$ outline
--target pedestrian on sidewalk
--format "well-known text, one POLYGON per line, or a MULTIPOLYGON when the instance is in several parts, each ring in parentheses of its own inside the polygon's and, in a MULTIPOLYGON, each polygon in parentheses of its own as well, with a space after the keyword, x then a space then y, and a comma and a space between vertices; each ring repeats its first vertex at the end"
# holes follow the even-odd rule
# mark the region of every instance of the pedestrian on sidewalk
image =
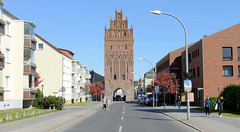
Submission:
POLYGON ((177 99, 178 109, 180 109, 181 105, 181 99, 180 94, 177 99))
POLYGON ((209 100, 209 96, 208 95, 205 101, 205 107, 206 117, 211 117, 210 112, 211 112, 211 108, 212 104, 210 98, 209 100), (207 114, 208 114, 208 115, 207 116, 207 114))
POLYGON ((217 100, 218 106, 219 117, 222 117, 223 107, 223 106, 225 99, 224 100, 223 96, 222 96, 217 100))
POLYGON ((103 105, 102 110, 105 109, 106 111, 106 98, 104 97, 102 101, 103 105))
POLYGON ((111 102, 109 98, 107 98, 106 101, 107 108, 105 109, 109 110, 111 109, 109 109, 110 105, 111 102))

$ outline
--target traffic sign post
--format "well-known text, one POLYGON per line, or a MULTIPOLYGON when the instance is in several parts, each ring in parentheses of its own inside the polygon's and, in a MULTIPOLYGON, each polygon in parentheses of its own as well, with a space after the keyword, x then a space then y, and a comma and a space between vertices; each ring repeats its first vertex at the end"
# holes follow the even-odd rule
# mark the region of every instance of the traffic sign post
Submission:
POLYGON ((191 119, 190 118, 190 105, 189 96, 189 92, 191 92, 192 88, 192 84, 191 80, 184 80, 184 91, 187 92, 187 120, 191 119))
POLYGON ((159 93, 159 86, 155 86, 156 99, 156 108, 158 105, 157 106, 158 103, 157 102, 158 98, 157 93, 159 93))
POLYGON ((165 95, 168 90, 169 89, 164 86, 162 89, 162 90, 164 93, 164 111, 165 109, 165 95))

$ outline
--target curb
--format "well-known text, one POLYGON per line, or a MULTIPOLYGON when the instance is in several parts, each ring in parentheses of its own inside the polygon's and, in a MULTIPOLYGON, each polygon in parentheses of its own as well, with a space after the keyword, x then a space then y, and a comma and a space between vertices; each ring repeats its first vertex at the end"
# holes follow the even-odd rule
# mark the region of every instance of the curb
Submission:
POLYGON ((175 120, 188 126, 200 132, 202 132, 204 131, 195 126, 191 125, 191 124, 181 120, 173 116, 171 116, 161 111, 158 111, 161 113, 166 116, 171 118, 175 120))

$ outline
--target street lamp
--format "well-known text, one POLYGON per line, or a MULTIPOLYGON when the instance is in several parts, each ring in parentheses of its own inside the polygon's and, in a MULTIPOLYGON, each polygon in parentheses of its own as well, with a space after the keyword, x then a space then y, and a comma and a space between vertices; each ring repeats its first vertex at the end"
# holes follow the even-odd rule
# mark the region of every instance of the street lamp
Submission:
MULTIPOLYGON (((133 74, 134 74, 138 75, 141 80, 141 75, 135 72, 130 72, 133 74)), ((142 90, 142 84, 140 82, 140 90, 142 90)), ((138 88, 137 95, 139 91, 139 85, 138 88)))
MULTIPOLYGON (((186 49, 185 56, 186 60, 185 61, 186 67, 185 71, 186 69, 186 76, 188 76, 188 53, 187 38, 187 32, 185 26, 181 20, 177 17, 171 14, 159 11, 160 10, 153 10, 155 11, 150 11, 150 13, 159 15, 162 14, 168 15, 175 18, 176 19, 180 22, 184 30, 185 34, 185 51, 186 49)), ((187 120, 189 120, 190 116, 190 110, 189 95, 189 90, 187 90, 187 120)))
MULTIPOLYGON (((152 72, 153 76, 153 81, 152 86, 153 84, 153 91, 154 89, 154 68, 152 64, 149 60, 142 58, 138 58, 139 60, 143 60, 148 62, 152 67, 153 73, 152 72)), ((154 90, 153 92, 153 108, 154 106, 154 90)))

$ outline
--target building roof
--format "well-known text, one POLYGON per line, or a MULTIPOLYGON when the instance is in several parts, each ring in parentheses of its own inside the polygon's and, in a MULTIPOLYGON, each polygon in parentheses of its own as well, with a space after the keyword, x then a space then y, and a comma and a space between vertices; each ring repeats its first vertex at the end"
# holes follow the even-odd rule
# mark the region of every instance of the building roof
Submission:
POLYGON ((74 53, 69 50, 58 48, 58 50, 64 54, 72 59, 73 59, 74 53))
MULTIPOLYGON (((144 78, 152 78, 153 76, 153 72, 154 68, 153 68, 144 74, 144 78)), ((154 76, 156 76, 156 73, 154 71, 154 76)))
MULTIPOLYGON (((34 35, 36 36, 45 42, 47 43, 45 44, 47 44, 61 54, 62 54, 72 59, 74 58, 72 58, 68 55, 61 51, 62 50, 65 50, 63 49, 60 50, 60 49, 56 47, 46 40, 39 35, 37 34, 34 35)), ((70 52, 73 54, 71 51, 70 52)))

